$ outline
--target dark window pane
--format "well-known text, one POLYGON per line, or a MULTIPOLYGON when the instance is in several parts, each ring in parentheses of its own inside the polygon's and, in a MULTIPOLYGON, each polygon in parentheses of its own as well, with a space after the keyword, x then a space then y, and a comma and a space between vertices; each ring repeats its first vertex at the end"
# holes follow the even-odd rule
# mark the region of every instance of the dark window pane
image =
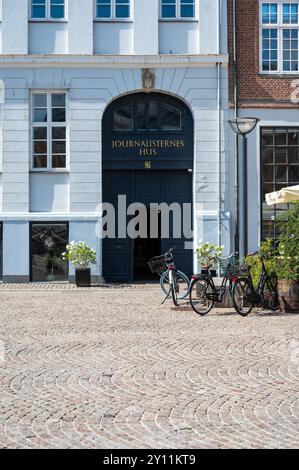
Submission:
POLYGON ((33 160, 33 167, 36 168, 47 168, 47 156, 43 155, 34 155, 33 160))
POLYGON ((64 155, 52 155, 52 168, 66 168, 66 156, 64 155))
POLYGON ((289 147, 288 150, 288 163, 291 164, 299 164, 299 148, 293 147, 289 147))
POLYGON ((116 5, 116 18, 129 18, 130 14, 130 10, 129 5, 116 5))
POLYGON ((45 108, 42 109, 36 108, 34 110, 34 122, 47 122, 47 109, 45 108))
POLYGON ((66 103, 66 98, 65 94, 53 94, 51 95, 52 101, 52 107, 65 107, 66 103))
POLYGON ((113 126, 114 130, 118 131, 125 130, 132 130, 133 128, 133 109, 132 105, 127 105, 114 111, 113 120, 113 126))
POLYGON ((47 95, 45 94, 33 94, 33 103, 34 107, 39 108, 46 108, 47 106, 47 95))
POLYGON ((293 145, 299 146, 299 131, 297 130, 289 130, 288 133, 288 144, 292 146, 293 145))
POLYGON ((263 181, 268 183, 274 181, 273 168, 273 166, 264 166, 263 169, 263 181))
POLYGON ((157 123, 158 117, 158 107, 157 102, 153 101, 150 101, 149 104, 148 113, 149 111, 148 120, 148 129, 153 130, 157 130, 158 126, 158 121, 157 123))
POLYGON ((97 8, 97 17, 100 18, 110 18, 111 16, 111 9, 110 5, 99 5, 97 8))
POLYGON ((278 146, 286 146, 287 144, 287 132, 285 131, 281 131, 277 130, 279 131, 275 131, 275 145, 278 146))
POLYGON ((278 165, 276 168, 276 181, 280 183, 287 183, 287 166, 283 165, 278 165))
POLYGON ((32 6, 31 17, 34 19, 44 19, 46 16, 46 10, 45 6, 40 6, 34 5, 32 6))
POLYGON ((64 18, 65 14, 64 13, 64 6, 58 5, 52 5, 51 8, 51 18, 55 19, 59 19, 64 18))
POLYGON ((262 133, 262 145, 263 147, 267 145, 273 145, 274 143, 274 134, 272 130, 263 130, 262 133))
POLYGON ((65 139, 66 137, 66 128, 64 127, 52 127, 52 138, 55 139, 65 139))
POLYGON ((181 17, 184 18, 193 18, 194 16, 194 5, 181 5, 181 17))
POLYGON ((52 141, 52 153, 55 154, 65 154, 66 152, 66 142, 64 141, 52 141))
POLYGON ((289 183, 295 183, 299 184, 299 165, 293 165, 289 166, 289 183))
POLYGON ((45 127, 35 127, 33 130, 33 138, 37 140, 40 140, 47 139, 47 128, 45 127))
POLYGON ((163 5, 162 8, 162 18, 175 18, 176 16, 176 9, 175 5, 163 5))
POLYGON ((163 104, 161 110, 161 130, 180 130, 181 128, 181 112, 177 109, 173 107, 166 104, 163 104))
POLYGON ((275 162, 276 164, 281 163, 287 164, 287 148, 276 148, 275 153, 275 162))
POLYGON ((68 271, 67 266, 67 262, 61 259, 62 254, 65 250, 68 242, 67 235, 67 224, 40 224, 32 224, 31 231, 32 263, 32 281, 38 282, 49 281, 66 281, 68 271))
POLYGON ((34 144, 34 148, 33 150, 35 154, 47 154, 47 141, 35 141, 34 144))
POLYGON ((144 102, 139 102, 137 105, 137 116, 138 124, 137 126, 139 130, 144 130, 146 127, 146 118, 145 114, 146 110, 146 107, 144 102))
POLYGON ((266 164, 273 164, 274 160, 274 152, 273 148, 265 148, 265 150, 263 152, 263 163, 266 164))
POLYGON ((64 108, 52 108, 52 121, 55 122, 65 122, 66 118, 66 113, 64 108))

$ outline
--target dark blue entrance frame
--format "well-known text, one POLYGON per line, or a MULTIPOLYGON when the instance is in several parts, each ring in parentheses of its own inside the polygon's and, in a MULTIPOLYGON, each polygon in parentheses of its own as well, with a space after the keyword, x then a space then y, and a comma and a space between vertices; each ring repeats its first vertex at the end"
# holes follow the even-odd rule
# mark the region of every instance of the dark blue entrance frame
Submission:
MULTIPOLYGON (((117 208, 117 194, 126 194, 128 204, 135 201, 149 205, 150 202, 157 203, 165 202, 171 204, 172 202, 193 203, 192 172, 194 164, 194 123, 191 111, 183 101, 166 94, 155 93, 139 93, 127 95, 112 102, 104 112, 102 127, 103 183, 103 202, 110 202, 117 208), (147 103, 151 101, 162 102, 181 110, 181 130, 173 131, 150 130, 144 131, 138 130, 136 112, 138 101, 147 103), (178 146, 159 148, 155 156, 140 156, 137 146, 120 148, 116 152, 111 143, 116 140, 123 142, 134 141, 140 142, 145 141, 145 146, 150 146, 153 140, 179 142, 178 146), (119 132, 113 130, 113 111, 128 104, 132 105, 134 110, 133 119, 133 130, 119 132), (157 191, 152 191, 157 184, 157 191), (149 184, 153 177, 153 183, 149 184)), ((134 280, 133 264, 134 252, 134 241, 128 239, 104 239, 103 244, 103 275, 106 280, 112 282, 129 282, 134 280)), ((171 234, 169 239, 161 240, 161 251, 166 251, 170 246, 177 245, 176 256, 178 267, 190 274, 192 273, 193 257, 193 252, 184 248, 185 239, 172 239, 171 234)))

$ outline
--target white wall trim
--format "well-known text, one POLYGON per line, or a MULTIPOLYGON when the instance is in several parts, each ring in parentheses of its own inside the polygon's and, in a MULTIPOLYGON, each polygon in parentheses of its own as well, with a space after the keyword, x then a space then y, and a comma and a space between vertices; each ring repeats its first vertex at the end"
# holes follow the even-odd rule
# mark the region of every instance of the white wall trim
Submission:
POLYGON ((101 68, 131 68, 150 67, 157 68, 161 67, 165 68, 170 67, 198 67, 207 66, 219 63, 224 64, 228 66, 229 56, 225 54, 197 55, 152 55, 154 56, 134 55, 106 55, 92 56, 83 54, 81 55, 54 55, 50 54, 44 55, 24 55, 12 54, 6 55, 0 54, 0 67, 44 67, 70 67, 79 66, 82 68, 96 67, 101 68))

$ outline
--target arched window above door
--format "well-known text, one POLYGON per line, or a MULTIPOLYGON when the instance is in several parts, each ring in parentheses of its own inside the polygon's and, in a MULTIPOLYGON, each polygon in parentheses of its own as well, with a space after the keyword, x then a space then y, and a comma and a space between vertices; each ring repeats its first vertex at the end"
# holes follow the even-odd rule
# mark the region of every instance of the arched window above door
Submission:
POLYGON ((170 132, 182 130, 182 114, 180 109, 174 105, 167 102, 167 98, 165 100, 140 97, 140 99, 132 101, 132 103, 127 103, 115 109, 113 113, 113 131, 118 132, 142 131, 157 132, 170 132))

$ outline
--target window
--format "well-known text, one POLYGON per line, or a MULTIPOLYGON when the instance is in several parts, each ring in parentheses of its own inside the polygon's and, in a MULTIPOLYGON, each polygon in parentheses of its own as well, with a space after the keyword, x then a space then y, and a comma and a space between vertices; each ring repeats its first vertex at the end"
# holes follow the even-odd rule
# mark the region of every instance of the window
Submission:
POLYGON ((68 265, 67 261, 62 260, 62 254, 65 250, 68 242, 68 223, 36 223, 31 223, 31 281, 36 282, 42 282, 49 281, 53 282, 62 281, 67 281, 68 277, 68 265))
POLYGON ((36 19, 41 20, 39 19, 59 20, 65 18, 65 0, 31 0, 31 19, 36 19))
POLYGON ((160 17, 163 19, 189 19, 195 17, 195 0, 161 0, 161 10, 160 17))
POLYGON ((261 2, 261 12, 260 16, 261 30, 261 71, 264 73, 299 73, 299 38, 298 34, 299 28, 299 2, 288 2, 280 0, 276 2, 261 2))
POLYGON ((291 186, 299 184, 299 128, 263 128, 261 131, 261 189, 263 205, 262 214, 262 238, 277 238, 277 230, 276 221, 278 214, 282 213, 289 206, 285 205, 279 205, 272 207, 267 206, 265 202, 265 194, 277 191, 287 186, 291 186))
POLYGON ((130 0, 96 0, 96 18, 104 20, 115 19, 126 19, 130 18, 130 0))
POLYGON ((146 100, 138 101, 133 104, 127 104, 116 109, 113 114, 113 130, 117 132, 130 131, 151 131, 155 132, 166 131, 181 131, 181 111, 175 107, 167 103, 148 98, 146 100))
POLYGON ((113 117, 113 129, 116 131, 124 131, 133 130, 133 106, 131 105, 127 105, 122 107, 115 110, 113 117))
POLYGON ((32 93, 32 168, 44 170, 61 169, 66 169, 66 94, 57 92, 32 93))

